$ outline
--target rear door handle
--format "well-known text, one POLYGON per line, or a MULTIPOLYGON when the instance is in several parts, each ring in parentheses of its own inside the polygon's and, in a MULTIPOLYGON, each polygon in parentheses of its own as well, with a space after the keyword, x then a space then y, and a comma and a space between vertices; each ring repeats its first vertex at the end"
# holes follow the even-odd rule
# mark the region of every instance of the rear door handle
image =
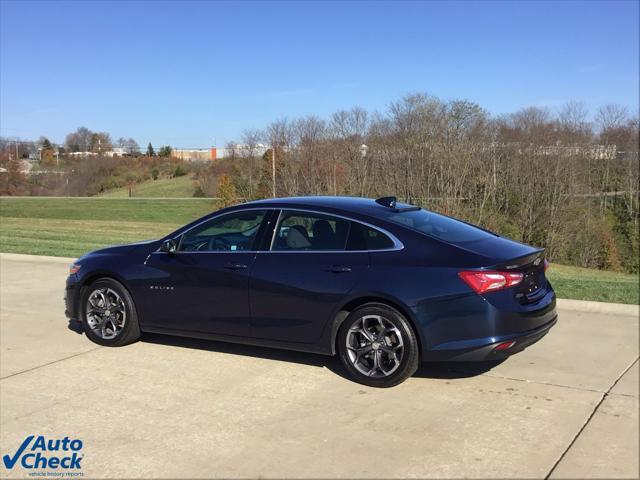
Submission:
POLYGON ((331 265, 327 270, 334 273, 345 273, 350 272, 352 271, 351 267, 339 265, 331 265))
POLYGON ((228 262, 224 264, 224 268, 234 270, 246 269, 247 267, 247 265, 245 264, 229 262, 228 262))

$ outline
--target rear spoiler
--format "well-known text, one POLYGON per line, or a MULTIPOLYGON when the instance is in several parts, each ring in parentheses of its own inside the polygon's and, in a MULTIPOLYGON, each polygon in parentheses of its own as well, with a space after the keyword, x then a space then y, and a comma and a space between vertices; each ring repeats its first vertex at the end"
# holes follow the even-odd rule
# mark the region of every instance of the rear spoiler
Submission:
POLYGON ((492 267, 498 270, 514 270, 532 266, 535 267, 544 263, 545 257, 545 248, 541 248, 532 253, 506 261, 492 267))

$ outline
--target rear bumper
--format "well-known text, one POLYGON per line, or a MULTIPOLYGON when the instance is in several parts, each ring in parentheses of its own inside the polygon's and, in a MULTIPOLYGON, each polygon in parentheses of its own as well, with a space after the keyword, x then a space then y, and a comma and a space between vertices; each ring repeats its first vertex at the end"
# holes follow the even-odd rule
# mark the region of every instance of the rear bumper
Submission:
POLYGON ((557 314, 555 308, 555 294, 550 287, 546 294, 535 303, 521 304, 514 299, 512 291, 498 291, 486 296, 468 295, 435 303, 419 305, 415 311, 418 322, 422 348, 422 357, 424 361, 464 361, 502 359, 518 352, 541 339, 557 323, 557 314), (504 350, 495 351, 496 345, 515 340, 515 344, 504 350))
POLYGON ((468 349, 430 352, 428 360, 433 361, 483 361, 502 360, 512 355, 520 352, 544 337, 557 322, 557 315, 551 321, 531 331, 516 335, 506 336, 499 338, 492 338, 490 343, 482 346, 468 349), (510 347, 503 350, 495 350, 498 345, 512 341, 516 342, 510 347))

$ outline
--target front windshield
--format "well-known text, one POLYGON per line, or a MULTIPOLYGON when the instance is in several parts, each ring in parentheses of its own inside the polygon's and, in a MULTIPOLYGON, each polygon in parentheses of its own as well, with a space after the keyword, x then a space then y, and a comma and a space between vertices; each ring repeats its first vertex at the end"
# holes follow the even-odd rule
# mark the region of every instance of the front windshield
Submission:
POLYGON ((183 234, 178 251, 248 251, 252 249, 259 229, 265 215, 265 211, 234 212, 211 219, 191 229, 183 234))
POLYGON ((384 218, 389 221, 418 231, 448 242, 455 243, 462 243, 478 241, 493 237, 493 234, 473 226, 446 216, 420 209, 401 212, 388 211, 383 214, 384 218))

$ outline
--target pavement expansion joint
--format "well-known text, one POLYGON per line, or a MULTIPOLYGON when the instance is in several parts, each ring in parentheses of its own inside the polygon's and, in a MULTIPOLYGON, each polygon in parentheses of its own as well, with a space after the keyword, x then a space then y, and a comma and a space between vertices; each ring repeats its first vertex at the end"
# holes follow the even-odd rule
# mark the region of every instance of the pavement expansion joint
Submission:
POLYGON ((636 357, 615 380, 608 389, 601 397, 586 420, 570 442, 567 447, 556 461, 545 478, 545 480, 549 479, 550 477, 572 447, 595 415, 599 408, 612 390, 620 380, 638 361, 639 357, 636 357))
POLYGON ((4 380, 26 373, 37 370, 41 368, 67 360, 72 358, 90 353, 105 347, 99 346, 83 352, 82 352, 59 359, 40 365, 1 377, 0 380, 4 380))

